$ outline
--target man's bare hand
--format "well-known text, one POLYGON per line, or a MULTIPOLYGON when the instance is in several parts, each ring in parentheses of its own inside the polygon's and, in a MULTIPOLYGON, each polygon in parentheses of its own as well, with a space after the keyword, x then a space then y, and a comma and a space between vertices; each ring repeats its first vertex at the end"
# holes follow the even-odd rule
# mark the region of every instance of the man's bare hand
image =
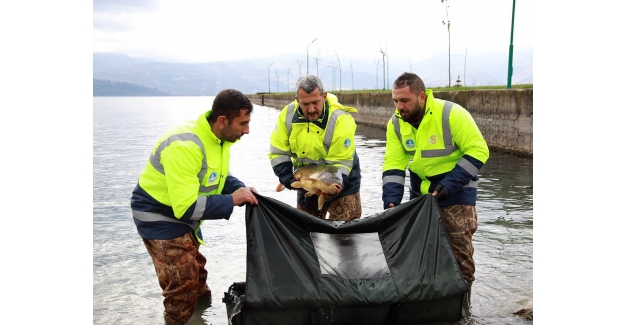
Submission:
POLYGON ((251 187, 252 188, 240 188, 238 189, 233 193, 231 195, 233 199, 233 204, 237 206, 242 206, 246 203, 251 203, 249 204, 258 205, 258 201, 252 192, 256 192, 255 188, 251 187))
POLYGON ((256 191, 255 187, 244 187, 249 190, 250 190, 250 191, 258 194, 257 189, 256 191))

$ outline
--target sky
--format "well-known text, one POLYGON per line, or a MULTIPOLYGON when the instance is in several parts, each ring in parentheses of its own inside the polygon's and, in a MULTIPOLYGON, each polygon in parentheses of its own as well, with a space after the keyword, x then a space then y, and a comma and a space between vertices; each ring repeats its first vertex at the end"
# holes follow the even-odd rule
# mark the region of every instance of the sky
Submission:
MULTIPOLYGON (((118 52, 134 57, 145 57, 167 62, 206 62, 250 58, 259 58, 282 54, 308 54, 309 58, 316 57, 382 58, 382 50, 392 59, 401 58, 417 62, 437 54, 449 52, 448 28, 442 21, 450 21, 451 54, 462 56, 487 52, 508 52, 511 38, 513 0, 449 0, 442 4, 440 0, 372 1, 340 0, 305 2, 283 0, 261 1, 238 0, 220 1, 159 0, 152 1, 93 0, 93 52, 118 52)), ((515 50, 533 50, 533 0, 516 0, 513 42, 515 50)))

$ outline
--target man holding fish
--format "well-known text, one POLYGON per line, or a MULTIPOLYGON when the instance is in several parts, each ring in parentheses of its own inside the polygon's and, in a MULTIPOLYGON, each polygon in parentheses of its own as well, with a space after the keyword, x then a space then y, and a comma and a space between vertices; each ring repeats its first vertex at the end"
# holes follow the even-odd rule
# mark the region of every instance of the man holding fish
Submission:
POLYGON ((360 168, 354 140, 356 129, 356 124, 351 114, 357 111, 354 107, 342 106, 335 95, 325 92, 321 80, 313 75, 306 75, 297 80, 295 100, 283 108, 271 136, 271 141, 269 157, 275 174, 279 179, 280 184, 276 190, 288 189, 297 190, 297 208, 315 216, 325 219, 327 214, 330 220, 351 220, 360 218, 362 213, 360 197, 360 168))

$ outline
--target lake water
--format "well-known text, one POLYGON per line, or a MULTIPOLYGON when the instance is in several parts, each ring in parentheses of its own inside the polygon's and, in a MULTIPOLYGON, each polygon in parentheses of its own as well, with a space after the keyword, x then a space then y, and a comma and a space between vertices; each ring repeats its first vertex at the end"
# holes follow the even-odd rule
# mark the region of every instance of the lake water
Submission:
MULTIPOLYGON (((210 108, 213 97, 93 97, 93 324, 161 324, 163 307, 161 292, 152 263, 132 220, 129 202, 131 193, 156 141, 166 129, 182 121, 193 119, 210 108)), ((477 205, 478 228, 474 236, 476 270, 472 293, 472 318, 458 323, 485 324, 528 324, 512 312, 533 306, 533 160, 491 150, 491 157, 481 171, 477 205)), ((233 282, 245 281, 246 244, 245 240, 244 207, 235 207, 230 220, 205 221, 202 230, 206 244, 199 249, 207 258, 208 283, 213 293, 213 306, 206 308, 198 308, 188 324, 228 325, 225 304, 220 300, 233 282)), ((249 134, 232 147, 231 172, 249 186, 254 186, 260 194, 295 206, 295 193, 291 191, 274 192, 278 182, 268 161, 269 137, 280 110, 255 105, 249 134)), ((362 173, 361 192, 363 217, 382 211, 381 176, 385 139, 385 130, 359 125, 356 138, 357 151, 360 157, 362 173)))

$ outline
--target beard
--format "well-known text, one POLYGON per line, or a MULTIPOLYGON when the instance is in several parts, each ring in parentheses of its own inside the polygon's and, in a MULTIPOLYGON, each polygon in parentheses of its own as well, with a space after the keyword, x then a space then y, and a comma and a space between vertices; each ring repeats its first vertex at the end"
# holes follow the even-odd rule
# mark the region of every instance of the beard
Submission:
POLYGON ((225 138, 222 140, 226 141, 231 142, 233 143, 239 139, 243 136, 243 134, 239 134, 235 132, 231 126, 232 125, 228 125, 224 130, 223 137, 225 138))
POLYGON ((403 112, 399 111, 402 117, 402 119, 409 123, 414 124, 420 121, 418 117, 423 109, 424 108, 420 107, 418 102, 416 102, 414 106, 409 110, 403 112))

